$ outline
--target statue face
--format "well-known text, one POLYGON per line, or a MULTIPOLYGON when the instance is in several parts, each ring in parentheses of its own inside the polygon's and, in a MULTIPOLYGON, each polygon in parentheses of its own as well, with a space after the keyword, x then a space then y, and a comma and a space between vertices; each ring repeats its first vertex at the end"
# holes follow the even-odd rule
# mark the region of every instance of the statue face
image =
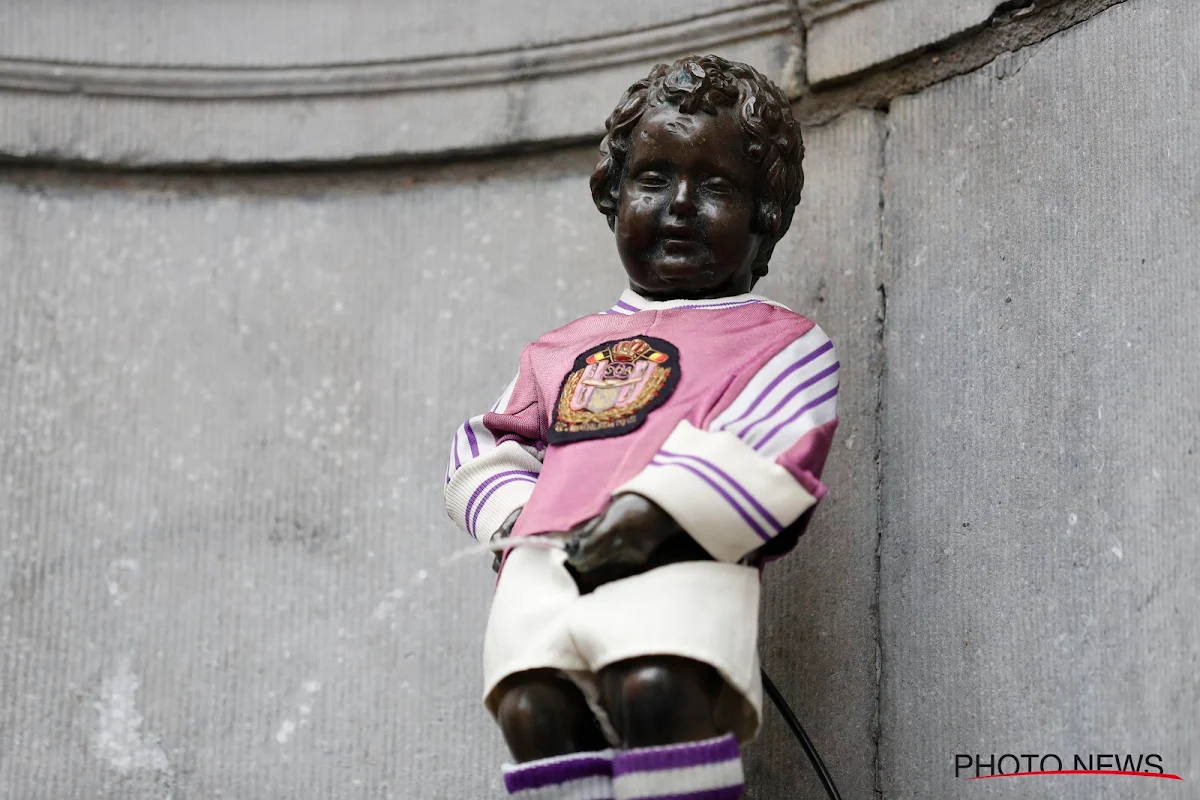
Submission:
POLYGON ((752 284, 751 267, 762 237, 751 229, 755 214, 755 171, 744 157, 742 133, 731 109, 722 109, 716 116, 707 113, 683 114, 671 105, 662 105, 649 110, 632 133, 626 173, 619 192, 615 231, 618 250, 634 290, 653 299, 718 297, 747 292, 752 284))

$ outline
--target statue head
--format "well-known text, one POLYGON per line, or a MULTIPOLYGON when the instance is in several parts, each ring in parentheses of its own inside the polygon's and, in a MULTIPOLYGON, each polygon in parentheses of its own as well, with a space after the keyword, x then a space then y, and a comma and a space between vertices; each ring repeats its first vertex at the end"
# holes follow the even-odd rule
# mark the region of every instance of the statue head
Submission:
POLYGON ((765 273, 775 245, 788 230, 803 187, 803 142, 787 100, 779 88, 751 66, 711 56, 687 56, 670 65, 656 65, 645 79, 632 84, 608 119, 599 162, 591 178, 592 199, 617 235, 618 248, 633 287, 649 297, 718 296, 746 291, 765 273))

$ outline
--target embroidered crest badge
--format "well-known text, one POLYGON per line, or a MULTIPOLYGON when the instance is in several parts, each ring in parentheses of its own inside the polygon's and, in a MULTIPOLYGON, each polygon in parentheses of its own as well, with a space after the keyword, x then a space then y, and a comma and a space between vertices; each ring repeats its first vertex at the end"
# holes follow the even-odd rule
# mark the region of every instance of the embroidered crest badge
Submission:
POLYGON ((679 351, 670 343, 654 337, 642 337, 612 341, 591 349, 578 357, 561 387, 552 424, 548 433, 548 441, 553 444, 625 434, 639 427, 648 414, 663 403, 671 394, 680 377, 679 351))

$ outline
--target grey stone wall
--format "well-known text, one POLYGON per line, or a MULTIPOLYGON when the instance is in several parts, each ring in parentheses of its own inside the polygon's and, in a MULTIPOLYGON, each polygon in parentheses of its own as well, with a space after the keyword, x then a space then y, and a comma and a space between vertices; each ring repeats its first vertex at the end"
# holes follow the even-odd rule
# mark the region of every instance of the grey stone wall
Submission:
POLYGON ((893 102, 888 119, 885 207, 887 261, 891 270, 885 345, 881 564, 882 684, 880 773, 885 797, 1178 798, 1195 796, 1200 776, 1200 545, 1200 401, 1196 303, 1200 298, 1199 98, 1200 9, 1186 0, 1141 0, 1122 4, 1063 34, 978 72, 893 102), (966 788, 953 777, 956 753, 1161 754, 1163 766, 1186 782, 1130 778, 1029 778, 990 780, 966 788))
MULTIPOLYGON (((0 183, 0 797, 220 797, 449 798, 498 796, 503 745, 477 700, 479 644, 492 578, 485 561, 445 561, 464 542, 441 511, 441 478, 450 430, 504 387, 523 343, 550 327, 609 304, 623 283, 609 232, 586 192, 595 148, 443 166, 212 178, 9 168, 0 183)), ((763 662, 795 706, 848 798, 1188 798, 1200 776, 1200 556, 1196 542, 1200 366, 1193 310, 1200 293, 1197 174, 1200 13, 1189 0, 1128 0, 1084 23, 970 74, 809 130, 806 200, 761 289, 815 319, 834 337, 844 367, 840 430, 826 476, 832 492, 796 553, 766 573, 763 662), (1028 778, 959 782, 955 754, 1156 752, 1183 783, 1136 778, 1028 778)), ((761 740, 746 751, 750 798, 821 797, 810 769, 772 708, 761 740)), ((856 4, 818 3, 803 12, 814 26, 865 12, 856 4)), ((69 140, 87 121, 72 114, 41 118, 69 140)), ((248 147, 243 128, 214 126, 220 147, 248 147)))

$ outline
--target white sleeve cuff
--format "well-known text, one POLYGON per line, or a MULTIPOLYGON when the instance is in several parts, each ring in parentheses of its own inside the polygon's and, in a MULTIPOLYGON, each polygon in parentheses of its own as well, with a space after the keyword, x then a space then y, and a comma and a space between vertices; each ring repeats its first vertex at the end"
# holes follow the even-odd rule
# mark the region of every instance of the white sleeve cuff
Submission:
POLYGON ((666 511, 708 552, 719 561, 735 562, 765 544, 816 502, 785 468, 759 453, 731 432, 700 430, 682 420, 650 463, 629 481, 616 489, 614 494, 637 493, 655 502, 666 511))
POLYGON ((482 542, 487 542, 512 512, 526 504, 534 489, 541 466, 539 459, 513 440, 509 440, 473 459, 454 472, 446 486, 445 495, 447 512, 457 525, 482 542))

